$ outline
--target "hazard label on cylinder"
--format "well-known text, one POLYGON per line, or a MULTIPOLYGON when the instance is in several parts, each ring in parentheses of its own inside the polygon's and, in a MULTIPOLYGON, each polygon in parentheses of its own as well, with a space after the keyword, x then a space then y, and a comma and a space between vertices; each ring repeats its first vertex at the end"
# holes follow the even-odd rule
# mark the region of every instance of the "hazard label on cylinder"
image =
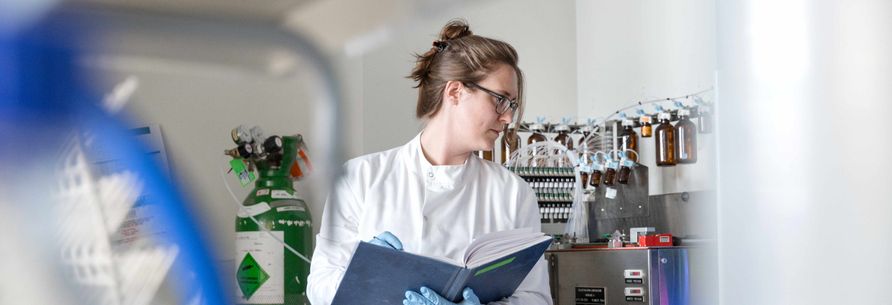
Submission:
POLYGON ((284 247, 275 239, 284 240, 284 231, 262 232, 236 232, 236 239, 236 278, 238 290, 237 295, 237 303, 260 304, 284 304, 284 247), (270 233, 276 237, 270 236, 270 233))

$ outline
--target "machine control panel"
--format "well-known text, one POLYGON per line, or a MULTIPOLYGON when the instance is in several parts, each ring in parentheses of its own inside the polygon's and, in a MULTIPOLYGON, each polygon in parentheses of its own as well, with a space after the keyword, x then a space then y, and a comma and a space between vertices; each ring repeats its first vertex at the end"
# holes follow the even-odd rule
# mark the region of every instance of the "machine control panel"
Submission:
POLYGON ((549 261, 549 272, 553 303, 557 305, 684 305, 684 300, 690 300, 690 285, 687 266, 688 249, 679 247, 668 248, 633 248, 620 251, 599 249, 550 250, 546 255, 549 261), (640 284, 627 283, 626 281, 639 281, 640 284))
POLYGON ((628 284, 643 284, 643 280, 645 275, 644 271, 640 269, 625 269, 624 272, 625 283, 628 284))

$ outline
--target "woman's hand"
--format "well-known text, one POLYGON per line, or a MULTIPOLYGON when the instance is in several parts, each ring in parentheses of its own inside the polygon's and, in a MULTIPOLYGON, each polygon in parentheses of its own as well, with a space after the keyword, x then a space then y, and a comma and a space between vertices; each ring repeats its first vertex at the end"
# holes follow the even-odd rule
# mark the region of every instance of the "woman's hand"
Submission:
POLYGON ((389 231, 385 231, 369 240, 369 243, 384 247, 392 248, 398 250, 403 250, 403 246, 399 239, 389 231))
POLYGON ((406 292, 403 302, 404 305, 481 305, 479 298, 476 295, 470 287, 465 287, 462 294, 463 300, 459 303, 453 303, 446 299, 427 287, 421 287, 420 290, 421 294, 415 292, 410 290, 406 292))

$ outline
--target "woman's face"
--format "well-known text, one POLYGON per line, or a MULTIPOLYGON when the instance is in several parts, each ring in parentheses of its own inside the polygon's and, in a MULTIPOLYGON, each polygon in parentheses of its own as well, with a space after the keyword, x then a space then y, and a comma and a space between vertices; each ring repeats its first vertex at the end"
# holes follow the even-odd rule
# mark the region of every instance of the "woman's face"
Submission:
MULTIPOLYGON (((493 150, 494 143, 506 125, 511 122, 514 112, 510 109, 500 115, 496 111, 497 98, 483 90, 464 85, 464 93, 458 106, 457 128, 462 140, 468 145, 470 150, 493 150)), ((504 96, 513 101, 517 98, 518 94, 517 78, 515 70, 510 66, 505 64, 500 64, 476 85, 504 96)))

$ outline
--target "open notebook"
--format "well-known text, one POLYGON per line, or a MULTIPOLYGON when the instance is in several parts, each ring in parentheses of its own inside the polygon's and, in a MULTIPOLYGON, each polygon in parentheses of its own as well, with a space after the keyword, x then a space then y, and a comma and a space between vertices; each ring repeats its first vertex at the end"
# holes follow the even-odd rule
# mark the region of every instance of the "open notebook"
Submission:
POLYGON ((368 304, 401 304, 407 290, 417 290, 422 286, 427 286, 446 298, 456 302, 461 300, 461 293, 464 287, 471 287, 484 304, 511 296, 551 243, 551 237, 528 229, 518 229, 490 233, 479 236, 465 249, 464 261, 459 262, 446 259, 423 256, 366 243, 360 242, 346 271, 332 304, 337 305, 368 304))

